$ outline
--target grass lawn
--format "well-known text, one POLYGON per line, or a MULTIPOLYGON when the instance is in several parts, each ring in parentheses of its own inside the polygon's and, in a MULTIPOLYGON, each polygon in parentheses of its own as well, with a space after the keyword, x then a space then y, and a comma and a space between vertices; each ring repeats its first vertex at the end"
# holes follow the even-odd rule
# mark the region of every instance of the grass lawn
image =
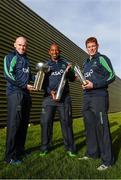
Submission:
POLYGON ((31 152, 27 159, 23 159, 23 164, 17 165, 8 165, 4 162, 5 144, 6 129, 0 129, 0 179, 121 179, 121 112, 119 113, 115 113, 109 114, 110 125, 113 142, 113 146, 116 162, 114 166, 103 172, 99 172, 95 169, 101 164, 100 159, 94 160, 91 159, 86 161, 78 160, 78 157, 83 156, 86 148, 85 143, 85 139, 83 121, 82 119, 75 119, 73 122, 74 135, 76 144, 78 151, 77 157, 71 158, 66 155, 64 148, 62 136, 59 122, 55 122, 54 125, 53 143, 52 150, 47 156, 43 157, 39 157, 40 147, 40 125, 31 125, 28 129, 27 137, 26 142, 26 150, 31 152))

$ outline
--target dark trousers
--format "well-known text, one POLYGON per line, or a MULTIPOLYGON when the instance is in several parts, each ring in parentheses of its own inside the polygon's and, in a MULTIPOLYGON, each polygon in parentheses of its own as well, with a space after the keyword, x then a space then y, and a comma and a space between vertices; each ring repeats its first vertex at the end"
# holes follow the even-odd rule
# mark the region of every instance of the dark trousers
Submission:
POLYGON ((101 157, 102 161, 105 165, 112 165, 114 161, 114 157, 112 151, 112 140, 111 140, 109 124, 107 110, 108 112, 108 97, 106 96, 102 97, 104 96, 98 97, 100 96, 95 97, 91 96, 88 96, 84 97, 83 109, 84 119, 85 124, 86 136, 87 150, 86 155, 94 158, 99 157, 101 157))
POLYGON ((41 121, 41 141, 42 147, 41 145, 41 150, 48 150, 50 147, 52 139, 53 129, 53 122, 56 110, 58 111, 59 115, 61 122, 60 120, 61 125, 62 133, 64 141, 65 149, 71 151, 76 151, 76 148, 74 143, 74 139, 72 125, 72 110, 70 97, 66 98, 66 100, 62 103, 51 103, 50 97, 46 97, 43 103, 42 110, 41 121))
POLYGON ((26 137, 28 124, 30 111, 31 105, 31 98, 29 94, 25 94, 21 92, 17 92, 7 97, 8 103, 8 116, 7 127, 6 152, 6 161, 8 161, 8 163, 11 158, 14 159, 18 159, 24 152, 24 148, 26 137))

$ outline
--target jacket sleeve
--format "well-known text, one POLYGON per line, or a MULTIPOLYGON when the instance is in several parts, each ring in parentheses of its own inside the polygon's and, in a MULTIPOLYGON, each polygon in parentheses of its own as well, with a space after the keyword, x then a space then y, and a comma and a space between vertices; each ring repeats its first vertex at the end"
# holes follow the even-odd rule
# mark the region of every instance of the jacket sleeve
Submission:
MULTIPOLYGON (((76 79, 75 74, 74 68, 75 67, 71 66, 68 71, 66 75, 66 78, 71 82, 75 81, 75 77, 76 79)), ((67 59, 63 59, 63 61, 66 65, 67 67, 70 63, 71 64, 67 59)))
POLYGON ((9 61, 9 56, 5 56, 4 61, 4 76, 7 81, 12 84, 16 86, 18 86, 16 81, 15 78, 14 69, 16 65, 16 56, 13 57, 11 61, 9 61))
POLYGON ((35 81, 35 75, 31 72, 31 68, 29 68, 29 80, 33 82, 35 81))
POLYGON ((115 74, 111 63, 109 59, 105 56, 100 56, 99 59, 100 64, 103 70, 103 71, 104 78, 100 79, 99 82, 93 82, 94 88, 102 88, 107 86, 115 80, 115 74))
POLYGON ((71 67, 68 72, 67 75, 67 77, 71 83, 72 82, 75 81, 76 76, 75 78, 75 72, 73 67, 71 67))
POLYGON ((4 59, 4 74, 7 81, 14 85, 23 89, 26 88, 26 87, 29 82, 30 75, 29 72, 29 68, 26 69, 24 73, 24 70, 22 69, 24 69, 22 65, 22 63, 17 61, 17 56, 12 57, 6 56, 4 59))

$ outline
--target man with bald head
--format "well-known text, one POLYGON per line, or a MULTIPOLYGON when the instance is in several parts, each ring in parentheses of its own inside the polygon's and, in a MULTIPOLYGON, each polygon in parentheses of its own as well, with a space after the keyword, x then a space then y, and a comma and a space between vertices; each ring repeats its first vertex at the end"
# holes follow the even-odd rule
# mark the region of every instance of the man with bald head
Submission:
POLYGON ((6 150, 5 159, 7 163, 12 164, 17 164, 21 163, 20 158, 21 156, 25 154, 25 148, 24 148, 27 130, 28 124, 31 105, 31 100, 30 91, 34 90, 33 86, 29 84, 32 79, 34 82, 34 76, 31 74, 29 65, 29 61, 26 55, 27 45, 27 39, 24 37, 17 37, 14 43, 14 47, 15 49, 6 56, 5 55, 4 62, 4 75, 7 82, 6 95, 7 95, 8 111, 7 129, 6 146, 6 150))

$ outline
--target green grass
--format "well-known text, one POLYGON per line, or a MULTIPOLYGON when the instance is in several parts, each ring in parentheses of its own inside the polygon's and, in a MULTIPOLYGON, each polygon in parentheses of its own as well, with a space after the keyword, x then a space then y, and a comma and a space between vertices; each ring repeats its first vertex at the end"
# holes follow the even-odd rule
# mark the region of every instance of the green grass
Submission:
POLYGON ((77 157, 83 156, 86 148, 85 143, 83 120, 81 118, 74 120, 73 125, 75 141, 77 146, 78 152, 78 156, 75 158, 71 158, 66 155, 64 148, 62 136, 59 122, 54 122, 54 129, 53 142, 52 151, 45 157, 39 157, 40 147, 40 130, 41 130, 39 125, 31 125, 28 129, 26 144, 26 150, 31 152, 27 159, 24 159, 22 164, 16 166, 12 165, 8 165, 4 162, 5 144, 6 129, 0 129, 0 179, 120 179, 121 177, 121 112, 119 113, 114 113, 109 115, 111 131, 113 141, 113 145, 116 162, 114 166, 104 172, 99 172, 95 169, 101 164, 100 159, 94 160, 83 161, 79 161, 77 157))

